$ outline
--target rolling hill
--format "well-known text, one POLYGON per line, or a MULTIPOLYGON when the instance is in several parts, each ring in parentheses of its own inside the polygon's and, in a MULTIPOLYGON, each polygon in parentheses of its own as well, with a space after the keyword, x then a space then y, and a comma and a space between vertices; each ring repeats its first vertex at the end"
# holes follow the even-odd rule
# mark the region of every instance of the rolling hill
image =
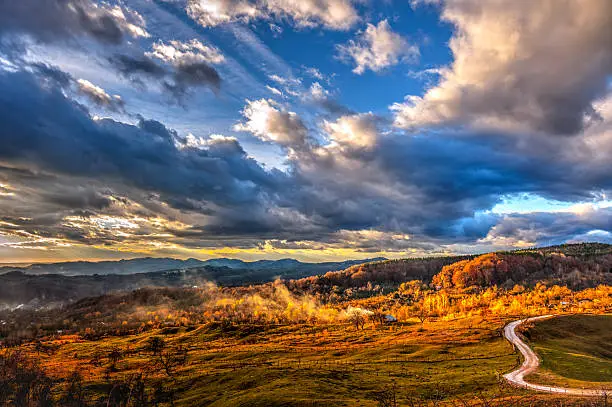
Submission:
POLYGON ((212 282, 222 285, 235 285, 265 283, 279 278, 288 279, 297 279, 330 271, 343 269, 356 264, 380 260, 382 259, 351 260, 340 262, 314 263, 305 263, 290 259, 274 261, 269 260, 250 262, 232 259, 215 259, 207 261, 146 258, 113 262, 77 262, 34 265, 22 268, 4 267, 5 273, 0 275, 0 308, 55 306, 87 297, 96 296, 118 291, 128 291, 143 287, 190 287, 199 285, 205 282, 212 282))

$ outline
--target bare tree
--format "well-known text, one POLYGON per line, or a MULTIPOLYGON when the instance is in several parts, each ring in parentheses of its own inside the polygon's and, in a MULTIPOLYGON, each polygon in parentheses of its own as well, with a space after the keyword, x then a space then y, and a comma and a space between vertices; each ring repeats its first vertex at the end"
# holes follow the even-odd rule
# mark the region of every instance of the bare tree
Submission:
POLYGON ((354 312, 349 316, 349 320, 355 327, 358 331, 359 329, 363 330, 365 325, 366 320, 363 314, 362 313, 354 312))
POLYGON ((169 377, 173 377, 176 368, 185 364, 187 359, 188 354, 188 350, 182 346, 179 346, 173 349, 171 348, 167 348, 161 351, 158 355, 157 362, 164 370, 169 377))
POLYGON ((68 384, 65 391, 64 395, 60 398, 60 402, 62 406, 73 407, 83 407, 87 406, 87 404, 84 390, 83 381, 81 374, 75 371, 71 375, 68 379, 68 384))
POLYGON ((376 310, 371 315, 370 313, 369 318, 375 325, 379 326, 383 326, 385 324, 386 320, 386 314, 380 310, 376 310))
POLYGON ((123 358, 123 354, 120 349, 115 347, 110 351, 108 355, 108 359, 110 363, 109 370, 112 371, 117 371, 117 363, 123 358))
POLYGON ((416 315, 416 316, 422 324, 429 318, 429 313, 424 304, 420 304, 417 310, 416 315))
POLYGON ((397 400, 397 396, 396 385, 393 381, 392 385, 374 394, 374 398, 377 402, 379 407, 400 407, 397 400))

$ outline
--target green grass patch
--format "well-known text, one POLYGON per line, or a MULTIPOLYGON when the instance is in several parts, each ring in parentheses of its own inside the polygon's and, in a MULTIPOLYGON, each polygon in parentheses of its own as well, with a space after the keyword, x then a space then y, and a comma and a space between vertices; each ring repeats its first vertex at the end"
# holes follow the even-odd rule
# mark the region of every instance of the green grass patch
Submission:
POLYGON ((612 382, 612 315, 575 315, 554 318, 537 322, 534 327, 528 330, 526 334, 532 347, 541 358, 541 372, 533 377, 540 381, 554 381, 556 375, 574 382, 597 382, 596 386, 603 382, 612 382))

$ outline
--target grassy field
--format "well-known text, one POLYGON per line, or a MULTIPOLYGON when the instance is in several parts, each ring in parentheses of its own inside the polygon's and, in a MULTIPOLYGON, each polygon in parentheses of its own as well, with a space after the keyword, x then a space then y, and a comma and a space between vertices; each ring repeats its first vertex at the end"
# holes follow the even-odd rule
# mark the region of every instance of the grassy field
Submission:
POLYGON ((612 388, 612 315, 576 315, 555 318, 542 321, 535 324, 527 333, 531 345, 542 359, 541 367, 537 373, 527 379, 535 382, 573 387, 585 387, 612 388))
MULTIPOLYGON (((58 398, 68 390, 70 376, 77 372, 82 376, 82 382, 88 401, 105 400, 119 386, 140 377, 144 379, 147 394, 153 395, 157 388, 171 389, 175 406, 369 406, 394 405, 380 403, 380 395, 392 391, 398 406, 449 405, 498 405, 483 401, 502 395, 506 400, 531 400, 522 404, 507 404, 514 406, 570 405, 566 400, 554 405, 555 396, 535 393, 506 386, 500 377, 520 364, 520 358, 501 334, 501 329, 508 321, 497 318, 472 317, 463 319, 426 321, 423 325, 417 320, 380 326, 369 323, 362 330, 348 324, 301 324, 269 325, 217 323, 149 330, 138 334, 87 340, 79 336, 60 336, 41 342, 22 345, 21 350, 37 361, 44 370, 59 385, 53 390, 58 398), (166 370, 160 362, 159 354, 179 354, 181 349, 187 352, 186 359, 166 370), (164 346, 158 355, 151 348, 151 338, 162 338, 164 346), (545 404, 528 404, 537 399, 545 404)), ((574 387, 601 386, 610 376, 610 316, 572 316, 552 319, 538 324, 528 331, 533 346, 543 358, 543 368, 530 380, 574 387), (584 383, 585 377, 598 383, 584 383)))
MULTIPOLYGON (((407 405, 409 399, 440 400, 459 397, 472 398, 476 395, 491 396, 499 391, 499 376, 517 365, 517 356, 499 333, 504 321, 479 319, 427 322, 422 325, 417 321, 380 327, 368 326, 363 331, 344 324, 329 325, 235 326, 206 325, 148 332, 132 336, 107 338, 96 341, 84 341, 75 337, 62 337, 50 344, 58 347, 54 352, 38 354, 33 345, 26 345, 27 352, 38 358, 46 372, 56 378, 65 378, 77 370, 82 376, 90 398, 103 397, 110 383, 127 379, 137 373, 143 373, 150 380, 164 379, 179 391, 176 396, 177 405, 246 406, 377 406, 377 393, 394 388, 400 405, 407 405), (173 372, 171 378, 161 369, 150 364, 153 357, 147 349, 151 336, 163 337, 168 351, 182 347, 189 350, 187 360, 173 372), (109 369, 112 350, 120 350, 121 356, 114 367, 109 369)), ((509 389, 510 394, 520 394, 518 390, 509 389)))

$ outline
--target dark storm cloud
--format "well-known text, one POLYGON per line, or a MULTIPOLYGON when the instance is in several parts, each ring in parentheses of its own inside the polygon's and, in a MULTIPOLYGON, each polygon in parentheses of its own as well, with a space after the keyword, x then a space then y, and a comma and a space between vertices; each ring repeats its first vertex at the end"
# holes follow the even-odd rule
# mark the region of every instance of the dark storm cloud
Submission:
POLYGON ((93 188, 85 188, 78 186, 71 188, 58 188, 58 190, 45 192, 42 196, 44 199, 50 203, 56 204, 69 209, 87 209, 102 210, 107 208, 111 205, 111 201, 110 197, 93 188))
POLYGON ((88 216, 99 211, 110 211, 113 201, 121 202, 121 198, 116 196, 112 190, 91 180, 75 177, 57 175, 39 170, 23 169, 12 167, 0 166, 0 183, 10 184, 10 191, 14 193, 0 200, 0 211, 3 221, 13 225, 13 230, 21 230, 27 233, 37 234, 47 236, 57 235, 57 226, 65 216, 73 215, 88 216))
POLYGON ((125 33, 131 30, 130 22, 126 19, 124 13, 122 18, 112 13, 111 9, 105 5, 96 6, 91 0, 24 0, 12 1, 0 1, 0 38, 8 34, 16 34, 27 35, 40 42, 50 42, 69 39, 83 35, 89 36, 99 41, 111 44, 117 44, 121 42, 125 33))
POLYGON ((146 55, 134 56, 123 54, 119 54, 109 58, 110 64, 121 74, 125 77, 142 86, 146 86, 147 83, 158 83, 162 80, 162 88, 166 90, 175 100, 181 102, 194 91, 197 87, 207 87, 216 93, 221 89, 222 79, 218 71, 212 66, 204 62, 197 62, 180 64, 176 66, 169 66, 159 63, 146 55))
POLYGON ((353 230, 374 228, 378 230, 411 233, 425 241, 452 243, 469 243, 485 237, 488 232, 500 219, 498 215, 482 215, 478 213, 491 209, 504 196, 527 192, 537 196, 564 201, 582 201, 594 199, 596 194, 612 189, 612 183, 608 175, 612 169, 610 161, 589 159, 594 147, 603 158, 610 144, 578 139, 561 145, 553 137, 545 138, 528 135, 515 136, 507 133, 449 132, 435 132, 408 137, 401 134, 377 134, 375 142, 365 142, 370 136, 367 121, 361 121, 352 128, 351 135, 362 140, 332 138, 334 143, 323 149, 319 146, 308 154, 302 154, 291 159, 295 187, 284 192, 282 204, 291 206, 330 231, 342 229, 353 230))
MULTIPOLYGON (((359 251, 394 250, 427 250, 447 244, 489 244, 523 235, 540 241, 548 236, 576 236, 592 229, 611 230, 610 217, 604 212, 588 217, 573 215, 529 215, 531 220, 477 213, 491 208, 504 195, 525 192, 563 200, 587 199, 596 191, 612 189, 610 160, 577 160, 589 152, 578 142, 561 146, 552 139, 513 137, 500 133, 436 133, 408 136, 384 130, 385 122, 370 113, 337 120, 344 126, 325 125, 331 143, 298 143, 302 148, 294 149, 294 123, 302 123, 297 115, 284 122, 273 119, 290 115, 279 106, 259 105, 271 116, 262 128, 261 122, 249 121, 246 108, 243 129, 293 149, 288 156, 288 173, 265 169, 247 154, 235 138, 221 137, 199 140, 184 138, 158 121, 142 118, 133 125, 106 119, 94 121, 85 108, 66 97, 60 88, 62 75, 46 66, 33 71, 0 72, 0 120, 3 124, 0 147, 0 161, 7 165, 0 173, 16 192, 0 206, 11 231, 90 244, 113 244, 129 238, 97 226, 101 214, 120 218, 137 214, 142 218, 159 216, 189 225, 165 225, 166 237, 154 237, 148 223, 130 230, 130 239, 160 239, 187 247, 218 246, 255 247, 264 239, 276 240, 278 245, 342 247, 350 246, 359 251), (530 221, 538 223, 543 235, 525 234, 530 221), (95 234, 87 234, 88 228, 97 228, 95 234), (355 234, 361 230, 377 232, 355 234)), ((304 138, 311 138, 305 125, 298 127, 304 138)))
POLYGON ((65 183, 57 183, 57 177, 41 174, 24 174, 2 167, 0 171, 0 179, 8 176, 16 195, 0 200, 0 221, 2 234, 40 243, 40 239, 61 239, 67 237, 73 241, 83 241, 88 233, 84 230, 77 234, 73 228, 67 227, 63 224, 64 217, 78 213, 94 213, 85 208, 90 207, 107 208, 109 202, 102 196, 79 186, 74 187, 65 183), (85 192, 88 196, 76 195, 85 192))
POLYGON ((25 72, 11 73, 0 73, 0 120, 4 126, 0 148, 0 159, 11 162, 22 162, 51 171, 90 177, 105 177, 116 179, 139 188, 176 196, 186 196, 196 199, 209 199, 229 205, 237 204, 256 203, 265 188, 272 187, 277 183, 277 176, 267 172, 235 145, 235 141, 226 141, 231 147, 215 145, 210 149, 178 148, 173 139, 174 134, 158 122, 140 120, 138 125, 128 125, 108 119, 94 121, 83 107, 66 98, 59 90, 40 87, 35 77, 25 72))
MULTIPOLYGON (((293 178, 295 187, 285 191, 280 204, 289 205, 315 220, 327 230, 347 229, 352 230, 375 228, 390 231, 394 230, 437 238, 447 237, 461 239, 465 233, 457 234, 457 223, 465 218, 471 218, 476 211, 490 209, 499 199, 500 195, 522 189, 528 175, 512 167, 516 164, 495 152, 495 146, 490 143, 460 155, 456 154, 460 146, 452 143, 453 137, 432 137, 410 138, 399 135, 388 135, 373 146, 371 150, 335 149, 328 155, 314 154, 310 156, 303 155, 292 162, 294 166, 293 178)), ((471 227, 468 231, 472 238, 480 232, 480 237, 484 236, 488 229, 471 227)))
POLYGON ((34 63, 29 66, 34 73, 39 76, 40 80, 47 81, 51 82, 52 85, 62 88, 66 88, 72 85, 74 81, 73 77, 69 74, 63 71, 56 67, 42 63, 34 63))
POLYGON ((163 140, 165 140, 172 144, 176 140, 178 136, 176 131, 167 127, 161 123, 155 120, 148 120, 140 116, 139 120, 138 127, 146 132, 159 136, 163 140))
POLYGON ((400 179, 409 179, 427 197, 432 198, 422 203, 427 207, 435 207, 436 203, 453 204, 454 209, 450 207, 444 212, 454 216, 474 208, 488 209, 503 195, 526 192, 552 199, 567 201, 591 199, 596 191, 611 189, 612 183, 604 174, 612 169, 611 163, 584 160, 576 163, 577 151, 582 150, 592 142, 585 140, 577 140, 572 143, 562 144, 553 139, 543 140, 528 136, 515 137, 500 133, 461 134, 453 133, 433 133, 428 135, 400 138, 396 137, 382 138, 377 155, 387 172, 400 179))
POLYGON ((25 68, 33 73, 37 78, 39 82, 46 86, 59 89, 83 96, 91 103, 105 109, 116 112, 125 112, 125 103, 121 97, 117 95, 109 95, 105 90, 91 82, 83 79, 76 79, 71 75, 54 66, 42 63, 33 63, 31 64, 24 64, 25 68))
POLYGON ((217 70, 208 63, 199 63, 181 64, 176 67, 173 78, 173 83, 166 83, 166 87, 179 99, 183 98, 188 91, 198 86, 205 86, 210 88, 217 93, 220 89, 221 83, 221 78, 217 70))
POLYGON ((132 56, 124 54, 118 54, 108 59, 109 61, 121 74, 130 79, 136 81, 143 80, 139 77, 143 76, 149 78, 162 78, 167 74, 167 70, 151 58, 144 55, 136 56, 132 56))
POLYGON ((500 217, 499 221, 488 233, 486 240, 494 243, 499 240, 521 241, 534 242, 539 245, 546 245, 559 244, 568 241, 591 241, 601 239, 601 231, 609 240, 612 236, 612 208, 598 208, 593 206, 578 210, 554 213, 539 212, 522 214, 510 214, 500 217))

